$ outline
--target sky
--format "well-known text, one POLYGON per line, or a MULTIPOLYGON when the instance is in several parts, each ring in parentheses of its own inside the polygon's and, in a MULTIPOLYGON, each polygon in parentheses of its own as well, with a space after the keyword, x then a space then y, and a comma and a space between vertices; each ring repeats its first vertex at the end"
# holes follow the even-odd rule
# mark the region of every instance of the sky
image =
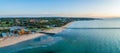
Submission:
POLYGON ((54 16, 69 17, 96 17, 94 18, 99 17, 120 17, 120 0, 0 0, 0 16, 54 16))

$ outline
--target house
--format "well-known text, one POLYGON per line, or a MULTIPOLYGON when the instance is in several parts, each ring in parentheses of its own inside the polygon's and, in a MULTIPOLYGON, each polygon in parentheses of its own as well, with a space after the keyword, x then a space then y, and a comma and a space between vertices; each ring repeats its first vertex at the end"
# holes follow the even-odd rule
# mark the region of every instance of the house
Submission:
POLYGON ((28 30, 24 28, 26 27, 14 26, 10 28, 10 33, 22 35, 25 34, 29 34, 31 32, 28 30))

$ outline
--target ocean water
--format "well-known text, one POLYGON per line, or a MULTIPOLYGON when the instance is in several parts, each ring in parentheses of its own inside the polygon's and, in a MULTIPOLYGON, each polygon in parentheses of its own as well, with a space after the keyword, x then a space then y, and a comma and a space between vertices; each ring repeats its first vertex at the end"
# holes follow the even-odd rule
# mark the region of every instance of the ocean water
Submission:
MULTIPOLYGON (((120 53, 120 27, 119 29, 120 25, 120 21, 118 20, 101 20, 97 21, 77 21, 72 23, 67 29, 62 32, 58 34, 55 35, 62 38, 61 39, 61 40, 49 46, 43 47, 34 47, 33 45, 33 48, 21 50, 14 52, 12 53, 120 53)), ((58 37, 57 39, 59 39, 58 37)))

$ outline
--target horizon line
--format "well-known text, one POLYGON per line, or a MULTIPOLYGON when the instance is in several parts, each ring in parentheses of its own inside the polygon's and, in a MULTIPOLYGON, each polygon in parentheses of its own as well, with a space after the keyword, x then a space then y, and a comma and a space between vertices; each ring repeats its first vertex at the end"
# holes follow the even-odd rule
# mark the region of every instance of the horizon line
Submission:
POLYGON ((98 18, 98 19, 100 18, 103 19, 101 18, 106 19, 108 18, 109 19, 114 18, 112 19, 120 18, 120 17, 91 17, 85 16, 87 17, 83 16, 85 17, 80 17, 70 16, 72 17, 68 16, 0 16, 0 18, 13 18, 17 17, 15 18, 23 17, 21 18, 25 17, 29 18, 27 17, 35 17, 33 18, 38 17, 56 17, 61 18, 59 17, 66 18, 98 18))

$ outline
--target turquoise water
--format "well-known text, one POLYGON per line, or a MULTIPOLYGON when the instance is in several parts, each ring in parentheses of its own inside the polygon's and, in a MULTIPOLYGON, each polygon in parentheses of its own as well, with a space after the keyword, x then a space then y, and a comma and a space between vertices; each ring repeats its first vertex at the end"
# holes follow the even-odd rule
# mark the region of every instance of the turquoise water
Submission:
POLYGON ((120 53, 120 31, 119 27, 120 21, 99 21, 101 22, 95 21, 90 22, 95 24, 89 24, 89 22, 85 22, 79 21, 77 22, 72 23, 72 25, 70 25, 67 29, 60 33, 55 36, 62 37, 62 40, 59 41, 54 44, 50 45, 51 46, 41 47, 34 47, 33 45, 33 48, 21 50, 13 53, 120 53), (104 28, 103 26, 104 24, 104 28), (87 28, 84 28, 85 27, 87 28))

